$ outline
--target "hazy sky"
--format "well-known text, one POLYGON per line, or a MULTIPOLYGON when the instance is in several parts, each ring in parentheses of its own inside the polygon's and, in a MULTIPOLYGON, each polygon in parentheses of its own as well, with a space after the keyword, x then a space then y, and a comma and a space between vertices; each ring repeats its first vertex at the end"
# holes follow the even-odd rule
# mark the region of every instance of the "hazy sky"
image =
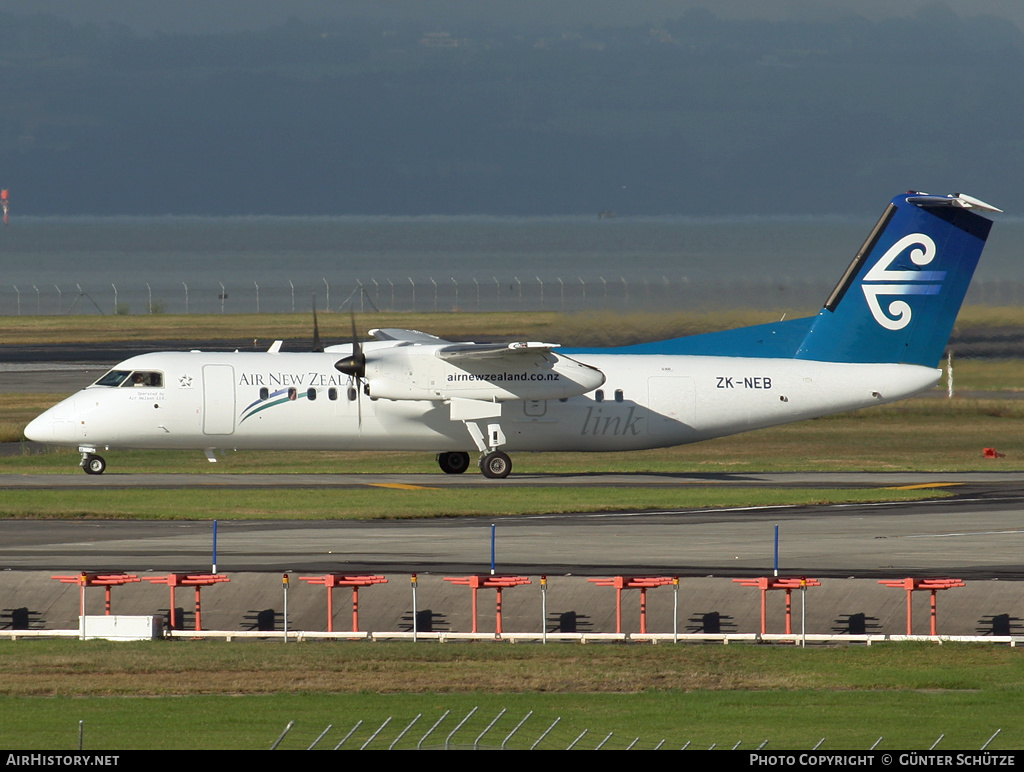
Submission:
MULTIPOLYGON (((571 25, 626 25, 655 22, 681 15, 694 6, 708 8, 721 18, 829 18, 857 14, 873 19, 911 14, 924 5, 935 4, 935 0, 723 0, 535 0, 342 0, 141 0, 0 0, 0 10, 24 13, 47 12, 73 21, 118 22, 140 31, 177 31, 190 32, 256 29, 274 25, 292 16, 304 19, 335 18, 355 15, 440 22, 451 17, 506 22, 538 21, 571 25)), ((968 16, 986 14, 1007 18, 1024 28, 1024 4, 1018 0, 973 0, 969 3, 946 3, 954 12, 968 16)))
POLYGON ((576 214, 610 209, 622 214, 764 214, 874 209, 879 195, 909 188, 965 191, 1024 212, 1018 169, 1024 164, 1024 0, 978 0, 958 4, 921 0, 503 0, 0 0, 7 27, 0 29, 0 82, 4 107, 0 129, 0 174, 22 213, 153 214, 576 214), (128 35, 103 29, 111 24, 128 26, 128 35), (11 20, 11 12, 45 16, 11 20))

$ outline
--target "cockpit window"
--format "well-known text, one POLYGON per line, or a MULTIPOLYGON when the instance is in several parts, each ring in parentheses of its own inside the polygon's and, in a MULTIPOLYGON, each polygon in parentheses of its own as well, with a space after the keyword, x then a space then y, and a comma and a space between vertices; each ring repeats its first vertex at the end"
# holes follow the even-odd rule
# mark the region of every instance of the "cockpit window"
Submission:
POLYGON ((95 382, 95 386, 118 387, 148 387, 163 388, 163 373, 151 371, 136 371, 112 370, 95 382))
POLYGON ((130 371, 111 370, 93 384, 97 386, 118 387, 130 375, 130 371))
POLYGON ((134 371, 129 378, 122 382, 121 387, 150 387, 163 388, 163 376, 161 372, 143 371, 134 371))

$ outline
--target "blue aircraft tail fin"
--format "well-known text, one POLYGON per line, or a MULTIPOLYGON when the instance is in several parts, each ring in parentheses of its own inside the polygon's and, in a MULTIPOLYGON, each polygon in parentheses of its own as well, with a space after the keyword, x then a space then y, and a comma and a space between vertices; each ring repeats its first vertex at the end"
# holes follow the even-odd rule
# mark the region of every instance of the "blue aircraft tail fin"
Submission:
POLYGON ((794 357, 799 359, 860 363, 905 363, 935 367, 940 360, 979 259, 992 223, 976 211, 1001 211, 967 195, 935 196, 919 193, 910 193, 894 198, 808 330, 794 357))

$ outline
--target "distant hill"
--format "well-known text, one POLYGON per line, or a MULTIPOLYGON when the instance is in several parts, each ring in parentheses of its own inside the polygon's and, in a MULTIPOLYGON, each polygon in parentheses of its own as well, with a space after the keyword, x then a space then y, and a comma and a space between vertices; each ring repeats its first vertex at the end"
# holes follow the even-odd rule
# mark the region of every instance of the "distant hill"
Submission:
POLYGON ((907 187, 943 192, 963 189, 1012 211, 1023 212, 1021 130, 1024 126, 1024 37, 1017 27, 992 17, 961 18, 937 4, 908 19, 797 22, 727 21, 701 10, 655 27, 560 27, 379 21, 289 22, 257 32, 139 35, 123 27, 68 23, 48 16, 0 15, 0 186, 11 189, 12 219, 22 214, 392 214, 465 213, 528 214, 666 214, 875 213, 878 202, 907 187))

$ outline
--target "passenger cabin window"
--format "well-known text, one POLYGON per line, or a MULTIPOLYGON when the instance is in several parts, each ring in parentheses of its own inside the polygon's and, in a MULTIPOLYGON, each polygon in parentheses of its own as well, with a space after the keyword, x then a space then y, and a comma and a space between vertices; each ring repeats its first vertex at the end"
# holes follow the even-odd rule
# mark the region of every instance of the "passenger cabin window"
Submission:
POLYGON ((616 389, 614 393, 614 397, 615 401, 619 403, 623 402, 624 395, 622 389, 616 389))
POLYGON ((269 391, 268 387, 261 387, 259 392, 259 396, 260 400, 267 400, 269 397, 269 391))
POLYGON ((338 394, 337 389, 333 387, 328 389, 328 399, 332 401, 337 400, 338 394))
POLYGON ((600 403, 604 401, 604 391, 600 389, 595 391, 595 401, 600 403))
POLYGON ((288 389, 288 399, 292 401, 297 400, 297 392, 296 388, 292 387, 288 389))
POLYGON ((313 402, 316 398, 316 392, 315 388, 309 388, 307 391, 307 399, 313 402))

